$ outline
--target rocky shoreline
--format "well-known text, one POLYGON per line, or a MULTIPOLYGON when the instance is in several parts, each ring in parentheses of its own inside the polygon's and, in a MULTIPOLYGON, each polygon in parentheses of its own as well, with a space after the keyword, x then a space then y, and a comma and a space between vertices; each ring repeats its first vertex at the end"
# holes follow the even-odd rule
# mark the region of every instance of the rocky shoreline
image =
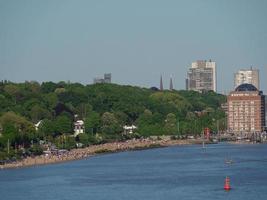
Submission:
POLYGON ((45 154, 38 156, 32 157, 28 157, 24 159, 15 162, 9 163, 3 164, 5 165, 0 165, 0 169, 4 169, 17 168, 34 166, 41 165, 57 163, 69 161, 73 160, 77 160, 85 158, 102 153, 108 153, 125 151, 146 149, 160 147, 165 147, 169 146, 178 145, 195 144, 195 141, 189 140, 188 139, 182 140, 162 140, 140 139, 131 139, 133 140, 128 140, 124 142, 116 142, 108 143, 97 145, 92 145, 88 147, 84 148, 73 149, 65 152, 61 154, 56 155, 48 154, 50 155, 45 154))

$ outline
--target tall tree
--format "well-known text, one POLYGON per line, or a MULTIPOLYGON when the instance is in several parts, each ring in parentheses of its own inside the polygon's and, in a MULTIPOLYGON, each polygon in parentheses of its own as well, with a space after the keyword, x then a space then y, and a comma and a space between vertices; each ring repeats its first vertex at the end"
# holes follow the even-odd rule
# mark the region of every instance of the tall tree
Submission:
POLYGON ((96 112, 91 112, 89 116, 85 119, 85 129, 86 133, 92 133, 96 134, 99 129, 101 120, 100 115, 96 112))
POLYGON ((43 119, 45 120, 42 120, 39 126, 38 131, 38 132, 42 137, 53 136, 55 135, 56 125, 56 123, 48 119, 43 119))
POLYGON ((78 105, 76 109, 76 113, 78 114, 79 118, 84 119, 89 116, 92 111, 92 107, 91 104, 87 103, 82 103, 78 105))
POLYGON ((106 112, 102 115, 101 119, 102 125, 102 132, 106 134, 111 134, 109 135, 119 133, 123 130, 122 129, 119 125, 118 121, 113 113, 107 112, 106 112))
POLYGON ((164 129, 167 135, 168 134, 176 134, 177 132, 177 124, 176 117, 173 113, 169 113, 166 118, 165 122, 165 126, 164 129))
POLYGON ((55 129, 57 133, 61 134, 68 133, 66 134, 71 134, 73 132, 72 127, 72 121, 65 115, 58 115, 60 116, 56 117, 55 124, 55 129))

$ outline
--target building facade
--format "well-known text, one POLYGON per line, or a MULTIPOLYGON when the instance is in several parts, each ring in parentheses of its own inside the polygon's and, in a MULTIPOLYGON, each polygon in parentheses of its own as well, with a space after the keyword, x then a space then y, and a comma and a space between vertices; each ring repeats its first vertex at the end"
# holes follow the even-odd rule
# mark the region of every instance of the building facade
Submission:
POLYGON ((74 122, 74 136, 76 136, 80 134, 85 132, 85 130, 84 121, 82 120, 76 120, 78 121, 74 122))
POLYGON ((104 76, 104 83, 111 83, 111 73, 105 73, 104 76))
POLYGON ((104 73, 104 78, 94 78, 94 84, 101 83, 111 83, 111 73, 106 73, 105 75, 104 73))
POLYGON ((257 89, 254 85, 250 84, 242 84, 237 87, 234 91, 230 92, 227 98, 228 112, 228 131, 236 134, 243 133, 247 133, 262 132, 265 126, 265 97, 262 92, 257 89))
POLYGON ((246 83, 254 85, 258 90, 260 89, 259 86, 259 70, 250 68, 250 69, 245 70, 247 69, 240 70, 236 73, 235 74, 235 78, 234 85, 235 83, 235 88, 242 84, 246 83))
POLYGON ((187 73, 186 85, 186 89, 188 90, 192 90, 200 92, 213 90, 212 91, 216 92, 216 63, 210 60, 208 61, 198 60, 200 61, 193 62, 187 73))

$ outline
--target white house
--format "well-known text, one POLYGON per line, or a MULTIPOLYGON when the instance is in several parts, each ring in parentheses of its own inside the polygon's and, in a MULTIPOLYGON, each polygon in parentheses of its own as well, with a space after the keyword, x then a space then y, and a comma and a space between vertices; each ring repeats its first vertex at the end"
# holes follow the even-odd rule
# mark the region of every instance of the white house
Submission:
POLYGON ((132 134, 133 133, 135 129, 136 129, 138 128, 134 125, 129 126, 125 125, 124 127, 123 125, 124 133, 125 134, 132 134))
POLYGON ((81 133, 84 133, 85 132, 84 121, 82 120, 76 120, 78 121, 74 122, 74 135, 75 137, 81 133))

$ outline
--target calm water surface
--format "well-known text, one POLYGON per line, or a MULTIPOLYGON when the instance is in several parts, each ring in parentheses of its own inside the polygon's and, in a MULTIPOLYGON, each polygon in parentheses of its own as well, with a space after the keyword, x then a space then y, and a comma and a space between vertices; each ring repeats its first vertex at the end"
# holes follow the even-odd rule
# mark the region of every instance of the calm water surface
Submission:
POLYGON ((198 145, 191 146, 173 147, 100 155, 83 160, 51 165, 33 167, 21 169, 0 170, 0 199, 3 200, 45 200, 49 199, 58 200, 70 200, 91 199, 100 200, 104 199, 127 200, 135 200, 183 199, 212 200, 227 199, 250 200, 254 199, 261 200, 267 200, 267 145, 241 145, 218 144, 214 145, 210 145, 204 150, 198 145), (225 176, 230 176, 233 189, 229 192, 225 192, 223 189, 224 180, 225 176), (225 158, 231 158, 235 163, 228 165, 224 163, 225 158))

